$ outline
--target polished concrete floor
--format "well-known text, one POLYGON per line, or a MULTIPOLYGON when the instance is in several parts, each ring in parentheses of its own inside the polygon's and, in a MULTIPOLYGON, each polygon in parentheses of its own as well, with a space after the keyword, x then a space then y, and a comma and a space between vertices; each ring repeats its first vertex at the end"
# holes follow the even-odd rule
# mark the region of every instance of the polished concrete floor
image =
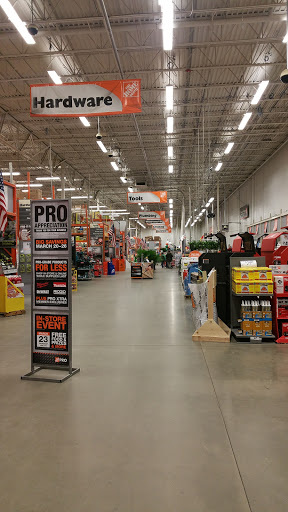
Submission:
POLYGON ((30 317, 0 318, 0 512, 288 512, 288 346, 192 343, 191 302, 183 296, 182 288, 176 271, 157 268, 155 280, 151 281, 131 281, 128 273, 79 284, 79 290, 73 297, 74 319, 74 365, 81 366, 81 372, 63 384, 20 381, 20 376, 29 370, 30 317))

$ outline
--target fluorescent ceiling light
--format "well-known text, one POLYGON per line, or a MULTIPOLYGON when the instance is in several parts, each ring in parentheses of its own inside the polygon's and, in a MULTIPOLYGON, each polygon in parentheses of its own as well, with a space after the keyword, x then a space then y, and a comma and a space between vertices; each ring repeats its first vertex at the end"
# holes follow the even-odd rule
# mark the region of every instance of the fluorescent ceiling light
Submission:
MULTIPOLYGON (((74 191, 77 189, 75 188, 64 188, 64 191, 74 191)), ((62 191, 62 188, 58 188, 57 191, 62 191)))
POLYGON ((125 176, 121 176, 120 179, 123 183, 127 183, 127 178, 125 176))
POLYGON ((167 117, 167 133, 173 133, 174 127, 174 118, 172 116, 168 116, 170 117, 167 117))
POLYGON ((190 217, 187 221, 186 226, 185 224, 185 229, 187 227, 191 219, 190 217))
POLYGON ((138 202, 138 205, 141 206, 141 202, 138 202))
POLYGON ((102 152, 107 153, 107 150, 105 146, 102 141, 96 140, 98 141, 96 141, 99 147, 102 151, 102 152))
POLYGON ((52 70, 48 70, 48 74, 52 80, 55 84, 61 84, 63 83, 60 77, 57 73, 56 71, 52 70))
POLYGON ((205 204, 205 208, 208 208, 210 206, 210 202, 207 202, 206 206, 205 204))
POLYGON ((169 165, 168 170, 169 168, 169 172, 170 174, 173 173, 173 165, 169 165))
POLYGON ((163 48, 166 52, 172 50, 173 46, 173 24, 174 12, 174 8, 172 0, 166 0, 161 2, 161 6, 163 15, 162 19, 163 41, 163 48))
POLYGON ((287 43, 288 41, 288 33, 287 33, 284 38, 283 41, 283 43, 287 43))
POLYGON ((145 229, 146 229, 146 225, 145 227, 141 222, 137 221, 138 224, 145 229))
POLYGON ((234 142, 232 142, 228 144, 224 152, 224 154, 229 154, 231 151, 234 145, 234 142))
POLYGON ((46 177, 36 177, 36 180, 39 181, 60 181, 60 177, 50 177, 44 176, 46 177))
POLYGON ((238 130, 243 130, 246 126, 248 122, 252 115, 252 112, 251 112, 244 114, 243 118, 239 125, 238 130))
POLYGON ((23 193, 27 193, 28 191, 28 189, 23 189, 21 190, 23 193))
POLYGON ((203 213, 201 214, 205 213, 206 209, 204 208, 203 208, 201 213, 203 213))
POLYGON ((267 87, 269 83, 269 81, 267 80, 263 80, 265 81, 260 82, 258 88, 258 89, 253 98, 251 102, 251 105, 257 105, 259 102, 267 87))
POLYGON ((128 191, 131 192, 133 192, 133 188, 132 187, 128 187, 128 191))
POLYGON ((141 210, 144 210, 144 208, 145 207, 141 206, 141 210))
POLYGON ((212 202, 213 204, 214 198, 214 197, 211 197, 209 200, 210 205, 212 202))
MULTIPOLYGON (((71 196, 71 199, 88 199, 88 196, 71 196)), ((94 196, 90 196, 90 199, 94 198, 92 197, 94 196)))
POLYGON ((18 15, 14 8, 10 3, 8 0, 0 0, 0 5, 10 20, 23 38, 27 44, 35 44, 35 41, 28 31, 26 25, 21 19, 18 15))
POLYGON ((88 121, 86 117, 82 116, 79 117, 79 118, 82 123, 85 127, 89 127, 90 126, 90 122, 88 121))
POLYGON ((215 171, 219 171, 221 168, 223 164, 222 162, 219 162, 216 167, 215 170, 215 171))
POLYGON ((111 165, 115 171, 118 171, 119 169, 118 164, 117 166, 116 162, 111 162, 111 165))
MULTIPOLYGON (((19 188, 23 187, 27 187, 28 185, 28 183, 20 184, 21 183, 16 183, 16 187, 20 187, 19 188)), ((43 184, 39 184, 41 183, 37 184, 30 184, 30 187, 43 187, 43 184)))
POLYGON ((173 199, 171 198, 169 198, 169 203, 173 203, 173 199))
POLYGON ((169 110, 173 110, 174 100, 174 89, 173 85, 167 85, 166 88, 166 109, 169 110))
POLYGON ((168 146, 168 158, 173 158, 173 146, 168 146))
MULTIPOLYGON (((10 172, 2 172, 2 175, 5 176, 10 176, 10 172)), ((19 176, 20 174, 20 172, 12 172, 12 175, 15 176, 19 176)))

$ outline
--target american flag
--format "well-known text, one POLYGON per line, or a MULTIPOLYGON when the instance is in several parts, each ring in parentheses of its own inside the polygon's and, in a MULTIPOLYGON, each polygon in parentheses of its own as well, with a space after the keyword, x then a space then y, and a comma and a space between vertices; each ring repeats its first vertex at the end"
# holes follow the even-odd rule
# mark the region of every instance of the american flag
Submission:
POLYGON ((116 236, 114 224, 112 224, 108 232, 108 235, 112 237, 110 245, 113 247, 116 247, 116 236))
POLYGON ((130 234, 130 230, 126 235, 126 237, 125 237, 128 243, 128 247, 131 248, 131 243, 130 234))
POLYGON ((2 171, 0 171, 0 233, 3 232, 4 234, 7 224, 7 208, 5 195, 4 190, 4 185, 3 180, 2 171))

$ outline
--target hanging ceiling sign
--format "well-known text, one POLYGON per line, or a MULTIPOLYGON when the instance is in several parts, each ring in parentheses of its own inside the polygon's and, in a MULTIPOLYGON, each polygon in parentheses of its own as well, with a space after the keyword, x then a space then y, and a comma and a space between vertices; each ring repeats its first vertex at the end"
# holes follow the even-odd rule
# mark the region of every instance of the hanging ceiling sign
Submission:
POLYGON ((167 191, 154 191, 152 192, 135 192, 127 193, 127 204, 144 203, 167 203, 167 191))
POLYGON ((116 115, 123 114, 138 113, 142 111, 141 106, 141 80, 137 79, 130 80, 118 80, 108 81, 67 83, 59 85, 51 84, 36 84, 30 86, 30 114, 34 117, 54 117, 87 116, 116 115))
POLYGON ((160 220, 164 221, 165 219, 165 212, 163 211, 144 211, 142 212, 138 212, 138 219, 141 220, 160 220))

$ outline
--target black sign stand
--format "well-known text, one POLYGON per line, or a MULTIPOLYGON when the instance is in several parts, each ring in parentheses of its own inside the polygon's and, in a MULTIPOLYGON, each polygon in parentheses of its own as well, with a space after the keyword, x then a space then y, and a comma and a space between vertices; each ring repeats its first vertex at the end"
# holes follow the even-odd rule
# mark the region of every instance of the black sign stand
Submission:
POLYGON ((71 207, 70 200, 55 200, 51 201, 31 201, 31 234, 32 268, 31 319, 31 371, 20 378, 24 380, 28 380, 61 383, 78 373, 80 368, 72 368, 72 276, 71 265, 72 261, 71 234, 71 207), (51 377, 38 377, 34 375, 41 370, 53 370, 68 371, 67 375, 61 378, 51 377))

